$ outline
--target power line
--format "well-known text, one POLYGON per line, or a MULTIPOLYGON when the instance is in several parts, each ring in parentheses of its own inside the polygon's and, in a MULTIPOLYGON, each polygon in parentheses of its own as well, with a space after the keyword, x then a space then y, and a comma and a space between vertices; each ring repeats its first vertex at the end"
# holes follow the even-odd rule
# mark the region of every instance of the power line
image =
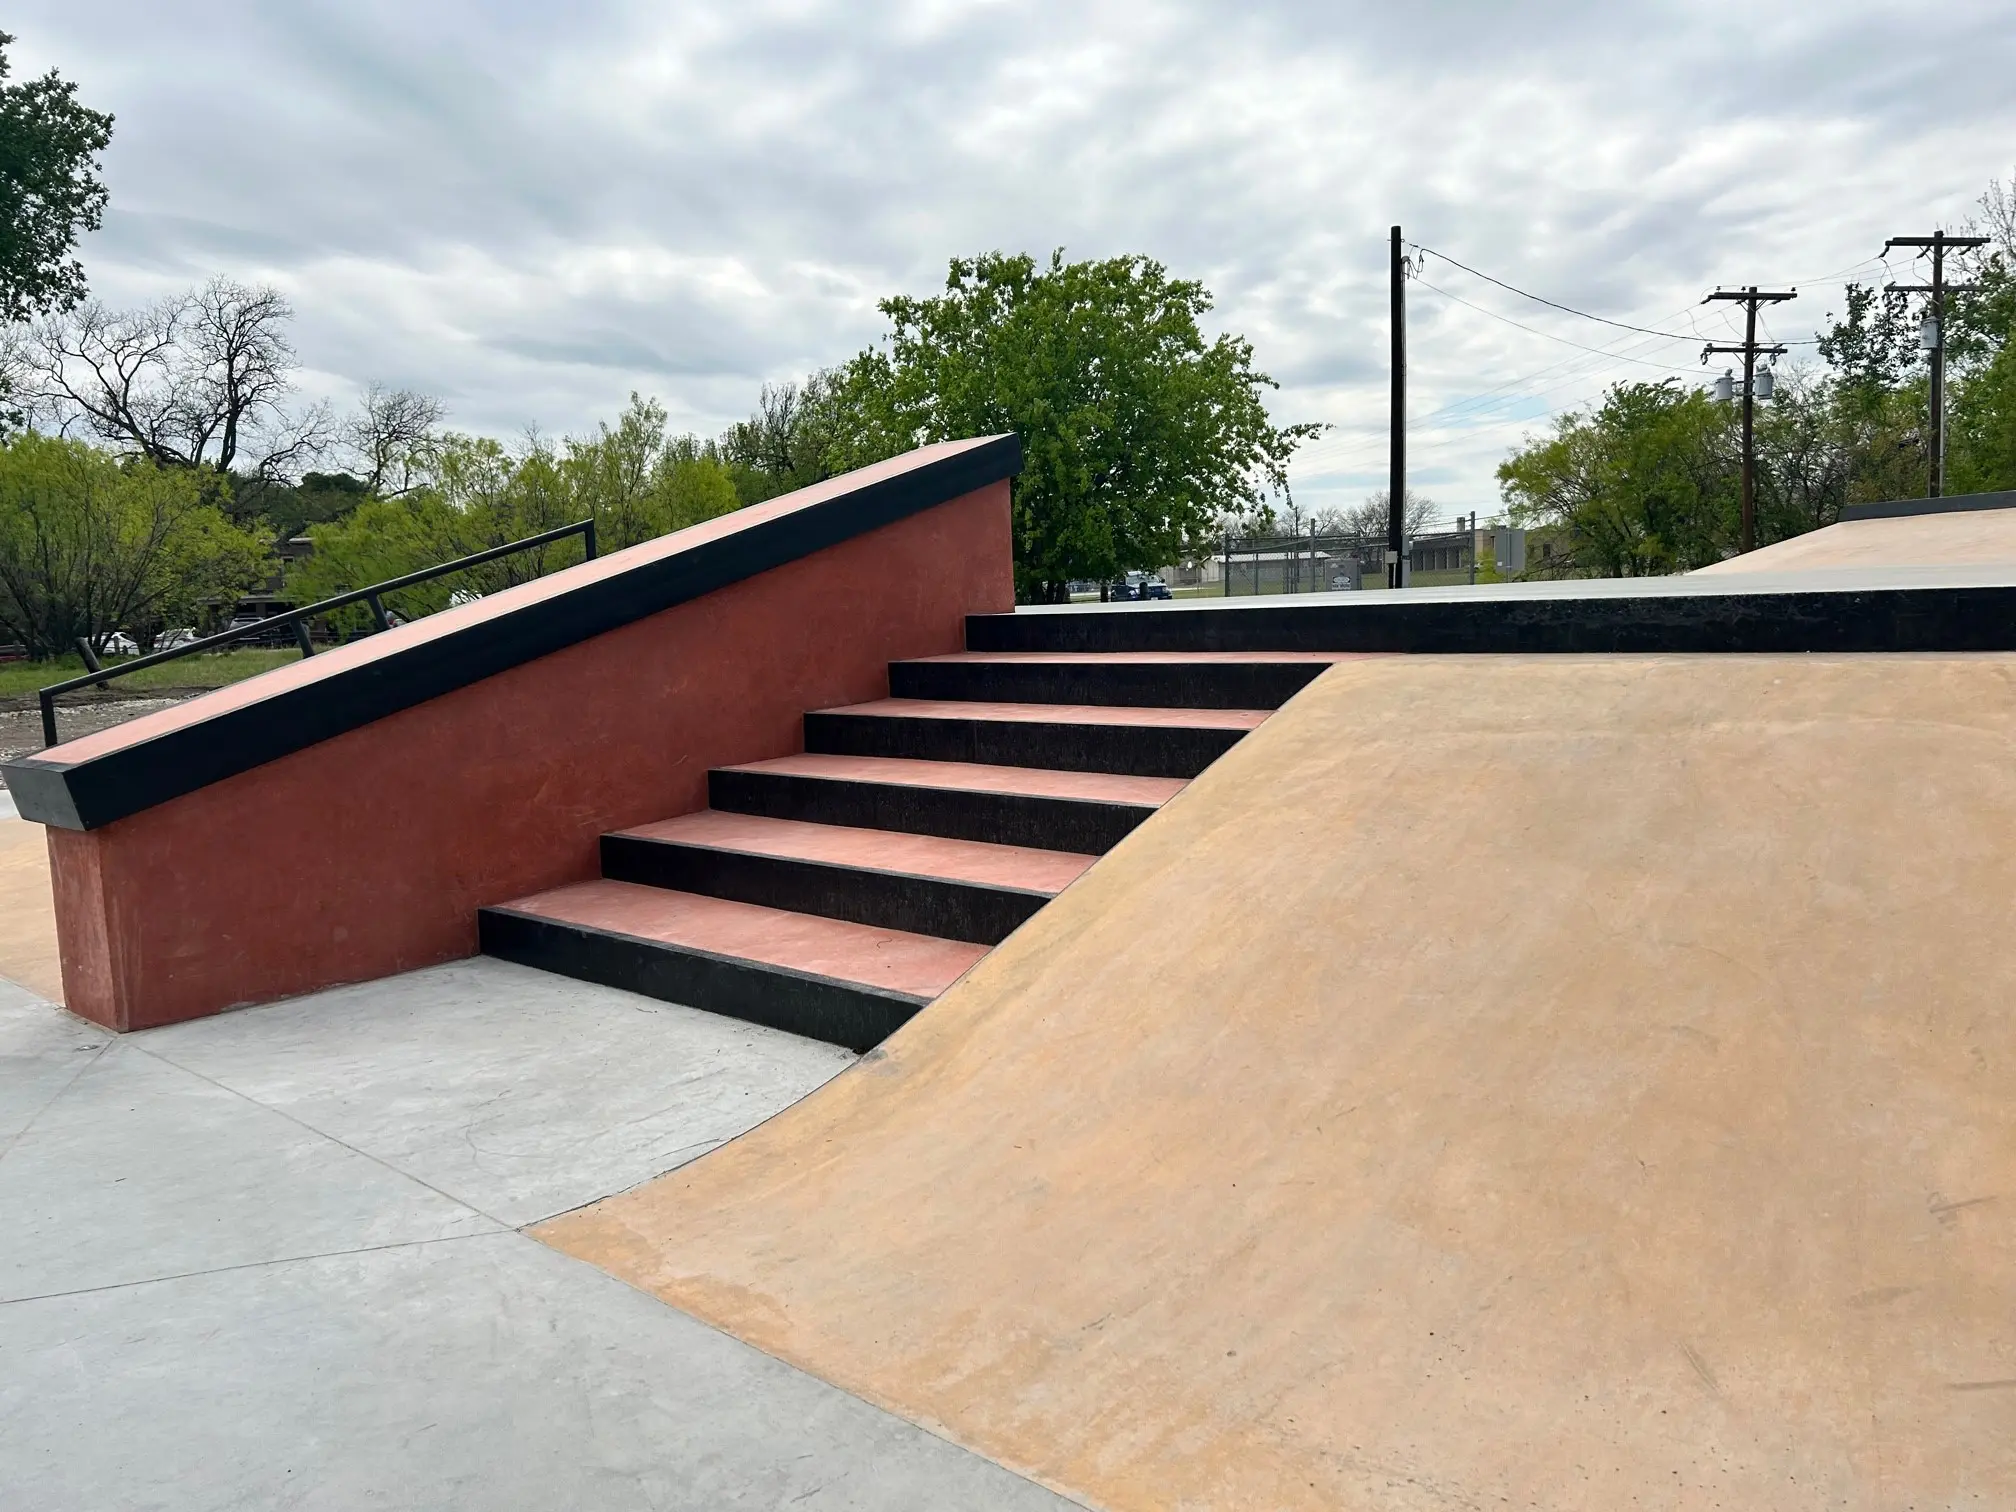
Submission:
MULTIPOLYGON (((1401 422, 1404 433, 1417 433, 1465 419, 1485 425, 1497 423, 1491 412, 1525 401, 1544 403, 1565 389, 1575 388, 1624 363, 1684 374, 1688 369, 1639 355, 1666 341, 1709 341, 1713 338, 1700 330, 1699 310, 1686 307, 1662 318, 1688 323, 1690 334, 1614 320, 1533 293, 1417 242, 1408 241, 1406 245, 1527 300, 1653 341, 1620 342, 1607 349, 1589 346, 1522 323, 1415 276, 1432 292, 1494 320, 1588 355, 1563 359, 1401 422), (1563 376, 1535 390, 1527 390, 1524 385, 1558 371, 1563 376)), ((1303 450, 1298 462, 1346 470, 1370 459, 1377 444, 1369 437, 1355 441, 1339 435, 1303 450)), ((1881 254, 1799 283, 1811 288, 1846 282, 1862 269, 1889 265, 1881 254)), ((1588 402, 1584 396, 1526 420, 1546 420, 1588 402)), ((1726 307, 1718 311, 1729 334, 1734 336, 1734 312, 1726 307)), ((1773 345, 1815 345, 1817 338, 1797 338, 1773 345)))
MULTIPOLYGON (((1563 338, 1524 324, 1455 295, 1417 276, 1416 281, 1429 290, 1496 320, 1545 339, 1598 355, 1611 356, 1615 354, 1563 338)), ((1670 371, 1685 372, 1689 368, 1640 358, 1622 358, 1642 365, 1665 368, 1670 371)), ((1685 341, 1689 342, 1700 340, 1699 336, 1670 335, 1654 332, 1663 340, 1685 341)))
POLYGON ((1567 313, 1625 330, 1677 340, 1692 341, 1698 337, 1634 325, 1587 312, 1532 293, 1475 269, 1445 254, 1417 243, 1409 243, 1419 251, 1435 256, 1469 273, 1519 296, 1567 313))
MULTIPOLYGON (((1543 403, 1566 388, 1577 387, 1621 363, 1639 361, 1635 350, 1648 350, 1659 342, 1626 339, 1609 349, 1576 348, 1591 355, 1568 357, 1503 381, 1463 399, 1452 401, 1426 414, 1408 419, 1406 429, 1411 433, 1425 431, 1436 422, 1470 418, 1483 419, 1491 410, 1525 400, 1543 403), (1537 389, 1517 392, 1533 381, 1557 373, 1563 375, 1537 389)), ((1353 438, 1340 435, 1317 441, 1298 453, 1298 461, 1331 467, 1350 466, 1370 457, 1377 444, 1368 437, 1353 438)), ((1570 405, 1554 407, 1539 419, 1549 418, 1585 401, 1579 398, 1570 405)), ((1693 313, 1684 308, 1662 318, 1676 318, 1693 313)))

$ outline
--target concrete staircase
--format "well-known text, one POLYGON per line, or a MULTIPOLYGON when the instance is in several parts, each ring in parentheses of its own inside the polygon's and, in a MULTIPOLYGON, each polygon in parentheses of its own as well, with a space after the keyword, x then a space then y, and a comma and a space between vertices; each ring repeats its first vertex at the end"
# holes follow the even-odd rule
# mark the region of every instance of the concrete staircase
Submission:
POLYGON ((970 652, 890 665, 891 698, 805 715, 805 753, 711 771, 708 809, 603 836, 600 878, 480 910, 480 942, 485 953, 866 1051, 899 1027, 1339 655, 1317 652, 970 652))

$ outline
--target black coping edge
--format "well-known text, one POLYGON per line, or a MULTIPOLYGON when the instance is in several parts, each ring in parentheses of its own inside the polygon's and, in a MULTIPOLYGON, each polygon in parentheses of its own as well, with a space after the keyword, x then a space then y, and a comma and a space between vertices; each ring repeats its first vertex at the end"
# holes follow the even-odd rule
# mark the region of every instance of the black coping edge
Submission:
POLYGON ((1840 515, 1842 522, 1882 518, 1908 517, 1943 513, 1980 511, 2016 508, 2016 491, 1999 491, 1966 495, 1844 505, 1840 515))
POLYGON ((921 660, 890 663, 890 696, 943 701, 980 701, 1163 707, 1277 709, 1332 665, 1320 662, 960 662, 921 660))
POLYGON ((506 613, 392 650, 361 665, 76 764, 26 756, 0 766, 23 819, 82 831, 101 827, 501 672, 797 560, 1016 475, 1022 460, 1018 436, 993 437, 663 557, 568 588, 564 581, 589 563, 536 580, 554 590, 506 613))
POLYGON ((969 881, 624 834, 606 834, 601 839, 601 871, 608 879, 699 894, 892 929, 988 945, 998 944, 1050 900, 1049 893, 969 881))
POLYGON ((906 758, 990 765, 1193 779, 1249 731, 1205 727, 994 720, 816 711, 805 715, 805 745, 808 753, 906 758))
POLYGON ((709 802, 716 809, 768 817, 871 828, 1096 855, 1104 854, 1157 810, 1154 806, 959 788, 872 782, 805 775, 716 769, 709 774, 709 802))
POLYGON ((728 1016, 865 1053, 907 1022, 928 1000, 799 971, 558 920, 503 907, 479 909, 479 947, 484 954, 558 974, 728 1016))
POLYGON ((1374 595, 1346 604, 1210 609, 974 615, 967 619, 967 647, 987 651, 1224 651, 1303 650, 1420 653, 1731 653, 1993 651, 2016 649, 2016 586, 1782 592, 1420 599, 1409 602, 1405 592, 1374 595))

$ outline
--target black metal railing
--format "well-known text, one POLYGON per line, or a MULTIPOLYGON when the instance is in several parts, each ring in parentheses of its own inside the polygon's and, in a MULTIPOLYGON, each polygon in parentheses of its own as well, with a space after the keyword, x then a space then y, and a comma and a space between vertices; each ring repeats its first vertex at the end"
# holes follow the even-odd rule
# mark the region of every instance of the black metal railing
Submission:
POLYGON ((60 694, 106 683, 112 679, 186 656, 216 650, 232 642, 258 638, 278 627, 289 627, 304 658, 315 654, 308 626, 311 619, 361 602, 367 604, 380 631, 391 628, 390 616, 382 600, 386 594, 579 534, 584 540, 584 561, 597 557, 596 525, 591 518, 313 603, 245 625, 103 668, 88 642, 80 638, 77 645, 88 669, 85 674, 38 690, 45 747, 58 745, 55 698, 60 694))

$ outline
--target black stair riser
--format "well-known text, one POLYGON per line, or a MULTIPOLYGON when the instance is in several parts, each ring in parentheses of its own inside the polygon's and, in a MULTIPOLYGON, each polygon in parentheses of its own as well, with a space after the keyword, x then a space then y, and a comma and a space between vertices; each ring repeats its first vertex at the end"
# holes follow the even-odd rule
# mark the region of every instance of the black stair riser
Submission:
POLYGON ((1328 668, 1327 663, 1010 663, 900 662, 890 664, 891 696, 918 699, 1153 707, 1276 709, 1328 668))
POLYGON ((706 895, 892 929, 989 945, 998 944, 1049 901, 1049 894, 915 875, 620 835, 604 835, 601 844, 602 872, 610 879, 706 895))
POLYGON ((1237 742, 1244 731, 1205 728, 974 720, 825 712, 805 715, 806 750, 811 753, 905 758, 1035 768, 1183 778, 1194 777, 1237 742))
POLYGON ((1347 601, 1289 606, 1260 601, 1229 608, 1122 606, 1097 611, 968 616, 965 646, 972 651, 1075 652, 1160 651, 1301 651, 1439 653, 1694 653, 1972 651, 2016 649, 2016 587, 1879 588, 1829 591, 1807 589, 1643 594, 1606 591, 1578 596, 1571 586, 1555 597, 1492 596, 1488 590, 1458 599, 1415 599, 1405 592, 1349 595, 1347 601))
POLYGON ((855 781, 777 773, 716 770, 709 774, 709 799, 714 809, 776 818, 914 833, 1087 854, 1103 854, 1155 812, 1153 806, 855 781))
POLYGON ((488 955, 558 974, 720 1014, 866 1053, 924 1007, 924 1000, 767 965, 543 918, 502 907, 479 910, 479 948, 488 955))

